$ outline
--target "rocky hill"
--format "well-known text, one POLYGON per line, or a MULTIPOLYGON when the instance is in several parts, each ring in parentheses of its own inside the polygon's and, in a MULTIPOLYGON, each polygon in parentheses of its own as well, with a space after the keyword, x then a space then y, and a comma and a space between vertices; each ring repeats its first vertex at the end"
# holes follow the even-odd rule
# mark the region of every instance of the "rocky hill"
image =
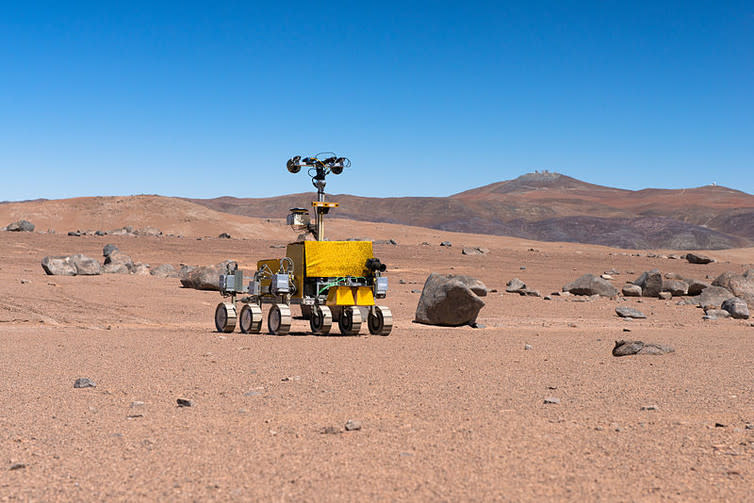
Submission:
MULTIPOLYGON (((333 217, 411 225, 451 231, 513 236, 543 241, 560 241, 598 244, 626 248, 714 249, 749 246, 754 242, 754 196, 727 187, 711 186, 687 189, 647 189, 636 191, 594 185, 557 173, 540 172, 526 174, 512 180, 495 183, 446 197, 369 198, 347 195, 333 195, 328 198, 341 203, 341 207, 331 213, 333 217)), ((308 205, 315 194, 303 193, 270 198, 244 199, 225 197, 213 199, 195 199, 191 201, 222 212, 257 217, 282 217, 291 207, 308 205)))

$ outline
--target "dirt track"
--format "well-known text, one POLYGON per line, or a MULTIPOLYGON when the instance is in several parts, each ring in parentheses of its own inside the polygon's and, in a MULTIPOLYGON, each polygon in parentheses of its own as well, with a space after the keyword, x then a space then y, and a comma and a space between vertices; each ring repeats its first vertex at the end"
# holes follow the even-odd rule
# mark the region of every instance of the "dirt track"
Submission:
MULTIPOLYGON (((276 256, 281 252, 268 246, 291 234, 279 229, 274 239, 106 238, 0 232, 0 501, 268 500, 292 501, 435 500, 751 500, 754 477, 754 431, 744 428, 754 420, 754 329, 748 320, 703 321, 701 309, 656 299, 627 301, 647 314, 648 320, 623 321, 613 313, 620 300, 540 299, 501 293, 507 280, 517 276, 544 295, 584 273, 617 269, 616 286, 652 267, 701 278, 729 270, 741 271, 754 260, 754 249, 710 253, 722 261, 705 267, 667 259, 625 256, 609 248, 454 234, 403 227, 358 224, 370 238, 395 238, 400 246, 376 245, 376 254, 388 264, 391 289, 387 302, 396 320, 392 336, 320 337, 306 335, 307 321, 295 320, 290 337, 214 333, 212 318, 219 294, 179 288, 179 280, 137 276, 45 277, 39 262, 44 255, 82 252, 96 258, 109 241, 142 263, 209 264, 233 257, 249 270, 256 259, 276 256), (493 289, 479 318, 485 329, 428 327, 411 323, 424 278, 432 271, 474 275, 493 289), (631 338, 674 345, 676 353, 658 357, 611 357, 614 339, 631 338), (489 247, 488 256, 461 256, 461 244, 489 247), (94 389, 73 389, 77 377, 89 377, 98 384, 94 389), (342 431, 349 418, 363 423, 361 431, 342 431), (176 398, 192 399, 195 407, 177 408, 176 398), (436 246, 444 238, 454 242, 452 249, 436 246), (561 404, 544 405, 545 397, 558 397, 561 404), (322 433, 331 426, 339 433, 322 433)), ((347 237, 348 221, 333 225, 332 238, 347 237)))

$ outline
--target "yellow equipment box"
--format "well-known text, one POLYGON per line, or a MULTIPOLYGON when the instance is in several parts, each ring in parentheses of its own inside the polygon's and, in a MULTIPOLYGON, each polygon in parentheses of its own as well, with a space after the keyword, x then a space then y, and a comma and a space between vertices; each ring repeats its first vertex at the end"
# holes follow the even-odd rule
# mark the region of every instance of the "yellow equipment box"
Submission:
POLYGON ((366 272, 366 260, 373 257, 372 241, 305 241, 304 249, 306 268, 305 275, 309 277, 343 277, 347 276, 360 277, 364 276, 366 272))

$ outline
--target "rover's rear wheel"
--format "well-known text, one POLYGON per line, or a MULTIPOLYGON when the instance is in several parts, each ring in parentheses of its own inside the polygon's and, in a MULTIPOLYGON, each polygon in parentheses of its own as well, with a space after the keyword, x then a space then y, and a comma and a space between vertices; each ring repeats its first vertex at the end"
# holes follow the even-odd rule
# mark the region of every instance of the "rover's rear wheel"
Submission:
POLYGON ((332 326, 332 313, 328 306, 317 306, 312 308, 310 320, 310 327, 313 333, 319 335, 325 335, 329 333, 332 326))
POLYGON ((250 304, 245 304, 240 313, 239 322, 241 332, 245 334, 254 333, 259 333, 261 330, 263 315, 261 307, 255 303, 248 303, 250 304))
POLYGON ((236 318, 237 318, 235 305, 230 302, 222 302, 218 304, 215 313, 215 325, 218 332, 230 333, 235 329, 236 323, 236 318))
POLYGON ((391 310, 384 306, 374 306, 374 310, 370 310, 367 321, 370 334, 386 336, 389 335, 392 329, 393 322, 391 310))
POLYGON ((357 335, 360 331, 362 320, 360 309, 356 306, 347 306, 343 307, 341 315, 338 322, 341 334, 346 335, 357 335))
POLYGON ((285 304, 274 304, 270 309, 268 316, 268 327, 271 334, 278 335, 285 335, 289 332, 291 324, 291 315, 289 306, 285 304))

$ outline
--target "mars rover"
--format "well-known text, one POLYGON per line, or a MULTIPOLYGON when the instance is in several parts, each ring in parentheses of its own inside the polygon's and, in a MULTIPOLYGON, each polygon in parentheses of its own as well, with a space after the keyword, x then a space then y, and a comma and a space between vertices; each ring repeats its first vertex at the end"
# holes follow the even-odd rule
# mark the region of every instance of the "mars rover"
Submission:
POLYGON ((296 232, 303 232, 297 241, 287 245, 286 256, 278 258, 257 261, 257 269, 248 284, 244 284, 244 274, 240 269, 228 270, 219 279, 219 289, 225 300, 218 305, 215 312, 215 325, 218 331, 228 333, 234 330, 238 319, 241 333, 260 333, 262 326, 264 304, 270 304, 267 319, 268 332, 277 335, 287 335, 291 326, 291 303, 300 305, 302 317, 309 320, 311 331, 316 334, 328 334, 335 319, 342 335, 357 335, 365 318, 370 334, 389 335, 392 329, 392 314, 388 307, 376 305, 375 299, 385 299, 388 288, 388 278, 383 275, 387 267, 373 255, 372 241, 326 241, 324 234, 324 218, 338 203, 325 201, 325 179, 328 174, 340 174, 351 165, 349 159, 329 153, 303 158, 296 156, 287 161, 288 172, 296 174, 305 166, 317 191, 317 200, 311 203, 316 217, 312 225, 309 212, 306 208, 292 208, 286 221, 296 232), (315 240, 305 239, 310 232, 315 240))

